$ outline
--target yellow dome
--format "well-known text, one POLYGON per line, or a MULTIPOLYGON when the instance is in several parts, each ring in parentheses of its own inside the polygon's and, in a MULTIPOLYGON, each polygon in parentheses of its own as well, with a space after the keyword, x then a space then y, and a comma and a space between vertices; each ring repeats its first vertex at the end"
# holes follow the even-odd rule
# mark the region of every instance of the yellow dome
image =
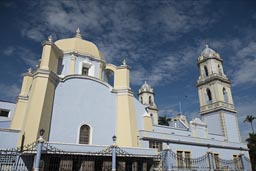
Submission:
POLYGON ((81 35, 79 29, 78 29, 75 37, 73 38, 62 39, 55 42, 56 45, 65 53, 74 52, 83 55, 87 55, 93 57, 97 59, 104 60, 105 62, 105 60, 101 53, 95 44, 86 40, 83 40, 81 35))

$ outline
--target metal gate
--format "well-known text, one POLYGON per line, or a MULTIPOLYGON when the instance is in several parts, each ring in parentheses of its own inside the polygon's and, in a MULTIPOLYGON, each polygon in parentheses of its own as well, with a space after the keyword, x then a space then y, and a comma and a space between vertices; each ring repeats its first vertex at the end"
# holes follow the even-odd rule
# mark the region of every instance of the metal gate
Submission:
POLYGON ((232 160, 227 160, 215 157, 214 159, 213 154, 209 152, 202 156, 197 158, 185 157, 181 156, 170 150, 165 150, 160 153, 160 163, 158 167, 160 171, 167 171, 168 169, 172 171, 207 171, 211 170, 218 171, 250 171, 251 167, 249 158, 245 157, 244 155, 240 155, 240 156, 232 160))
POLYGON ((68 152, 61 150, 56 149, 49 144, 44 144, 42 151, 41 159, 40 164, 40 171, 112 171, 112 149, 115 148, 116 154, 116 171, 148 171, 153 170, 154 164, 154 158, 159 157, 156 155, 150 156, 131 154, 116 146, 110 146, 101 151, 97 152, 68 152))
POLYGON ((0 170, 3 171, 28 171, 32 170, 34 158, 36 152, 35 147, 36 149, 36 143, 33 143, 29 145, 22 148, 10 149, 0 149, 0 170))
MULTIPOLYGON (((201 157, 195 158, 181 156, 170 150, 165 150, 159 153, 159 155, 145 155, 131 154, 116 146, 110 146, 99 152, 69 152, 58 149, 48 143, 43 143, 40 164, 39 170, 42 171, 112 171, 112 151, 115 147, 116 159, 116 171, 154 171, 152 170, 164 171, 170 170, 175 171, 205 171, 209 170, 220 171, 238 171, 251 170, 249 158, 241 155, 233 160, 226 160, 214 157, 211 153, 207 153, 201 157)), ((38 143, 33 143, 20 149, 8 149, 0 150, 0 171, 32 171, 38 143)))

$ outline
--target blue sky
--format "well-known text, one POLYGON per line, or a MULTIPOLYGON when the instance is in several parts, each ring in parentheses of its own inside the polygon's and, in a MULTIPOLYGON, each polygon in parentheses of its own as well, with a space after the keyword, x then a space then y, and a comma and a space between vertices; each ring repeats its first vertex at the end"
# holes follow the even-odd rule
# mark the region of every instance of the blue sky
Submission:
POLYGON ((179 102, 181 101, 183 114, 190 118, 199 117, 199 105, 196 84, 199 73, 196 63, 198 56, 207 44, 221 55, 224 61, 224 71, 232 83, 232 89, 233 97, 238 114, 241 134, 244 140, 251 130, 248 124, 242 122, 248 113, 256 115, 256 33, 256 1, 250 0, 244 0, 238 1, 234 0, 216 1, 201 0, 197 1, 187 0, 164 0, 160 1, 152 0, 91 1, 87 0, 79 1, 10 1, 0 1, 1 38, 0 45, 0 69, 0 99, 14 101, 20 89, 23 74, 30 67, 34 68, 40 58, 41 52, 41 42, 51 34, 55 40, 74 36, 75 30, 79 27, 84 39, 94 42, 102 52, 108 63, 120 65, 123 58, 126 58, 127 62, 131 67, 131 80, 132 88, 135 94, 146 79, 155 91, 155 99, 160 115, 175 116, 179 110, 179 102))

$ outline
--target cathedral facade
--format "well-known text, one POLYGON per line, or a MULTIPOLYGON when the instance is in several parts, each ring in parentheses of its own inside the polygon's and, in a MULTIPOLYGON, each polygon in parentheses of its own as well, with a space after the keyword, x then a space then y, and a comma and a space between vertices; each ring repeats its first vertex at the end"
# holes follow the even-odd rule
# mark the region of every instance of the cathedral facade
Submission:
POLYGON ((47 142, 54 144, 60 148, 65 146, 65 150, 77 152, 86 151, 92 151, 96 148, 112 145, 112 136, 116 136, 116 145, 138 153, 156 155, 163 150, 170 149, 177 154, 178 158, 187 159, 180 163, 202 156, 210 151, 213 155, 214 161, 214 168, 218 167, 218 159, 232 160, 243 154, 249 159, 247 144, 242 143, 237 118, 237 114, 232 97, 231 84, 223 69, 223 60, 219 54, 207 46, 198 57, 197 63, 199 70, 199 77, 197 81, 201 118, 195 118, 188 122, 185 115, 180 114, 170 120, 167 125, 158 125, 158 109, 155 101, 153 89, 146 81, 138 91, 138 100, 134 95, 134 93, 130 87, 130 69, 124 60, 120 66, 108 64, 95 44, 83 39, 78 29, 74 38, 62 39, 54 42, 50 36, 47 41, 43 42, 41 59, 36 69, 31 69, 23 75, 22 87, 15 103, 0 101, 0 148, 14 148, 24 146, 37 141, 40 135, 40 130, 44 130, 43 139, 47 142))

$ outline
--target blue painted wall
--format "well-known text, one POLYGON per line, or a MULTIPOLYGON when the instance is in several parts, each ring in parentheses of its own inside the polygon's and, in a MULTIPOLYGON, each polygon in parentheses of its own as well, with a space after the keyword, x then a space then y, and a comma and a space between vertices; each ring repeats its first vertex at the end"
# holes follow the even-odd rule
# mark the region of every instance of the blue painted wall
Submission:
POLYGON ((16 148, 18 140, 18 137, 19 131, 15 130, 5 129, 0 129, 0 149, 7 149, 16 148))
POLYGON ((15 107, 16 104, 11 102, 1 101, 0 102, 0 109, 7 110, 11 111, 9 112, 9 116, 7 117, 1 117, 0 115, 0 128, 8 128, 10 127, 10 123, 13 117, 13 115, 15 107))
POLYGON ((115 133, 116 123, 116 94, 112 93, 111 92, 112 87, 108 86, 98 80, 94 80, 87 78, 72 78, 58 84, 56 88, 53 108, 49 142, 78 143, 78 138, 80 126, 84 124, 88 124, 91 128, 92 132, 92 138, 91 144, 106 145, 112 144, 112 137, 115 133))
POLYGON ((211 114, 209 114, 202 116, 202 120, 206 123, 207 123, 208 133, 219 135, 223 135, 223 133, 221 123, 221 118, 219 112, 214 112, 211 114))
POLYGON ((225 120, 226 128, 227 126, 227 131, 228 141, 235 142, 240 142, 239 130, 237 122, 237 118, 235 114, 231 113, 225 112, 224 116, 225 120))
POLYGON ((135 106, 135 110, 137 122, 137 126, 138 130, 143 130, 144 126, 144 123, 143 116, 146 111, 146 109, 145 111, 146 106, 142 104, 135 98, 134 100, 135 106))
MULTIPOLYGON (((243 143, 237 143, 225 141, 221 141, 214 139, 210 139, 194 137, 191 136, 179 135, 175 132, 175 134, 167 133, 162 133, 165 132, 162 127, 161 132, 159 132, 139 131, 140 138, 146 139, 153 139, 157 141, 163 142, 163 149, 165 149, 167 144, 165 143, 169 140, 170 141, 175 141, 177 143, 173 143, 171 142, 170 145, 171 149, 175 152, 178 150, 185 151, 191 151, 192 156, 193 158, 202 156, 203 155, 208 151, 208 144, 214 146, 218 145, 221 147, 232 147, 237 149, 232 149, 211 147, 210 150, 215 153, 219 153, 220 157, 224 159, 232 159, 233 155, 237 155, 241 152, 239 148, 241 147, 245 149, 247 148, 247 145, 243 143)), ((141 141, 141 145, 143 145, 143 147, 149 147, 149 145, 148 140, 144 140, 146 141, 141 141)), ((244 153, 248 158, 248 152, 244 152, 244 153)))

